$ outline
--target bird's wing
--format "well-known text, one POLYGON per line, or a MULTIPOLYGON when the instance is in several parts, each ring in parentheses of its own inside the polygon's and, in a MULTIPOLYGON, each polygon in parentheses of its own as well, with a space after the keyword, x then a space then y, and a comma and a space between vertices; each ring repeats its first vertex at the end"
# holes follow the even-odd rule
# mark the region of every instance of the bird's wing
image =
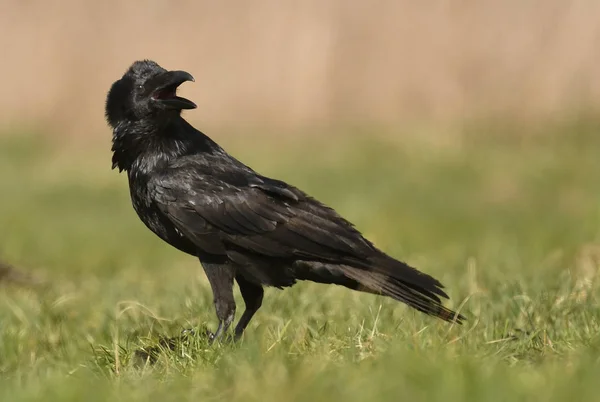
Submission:
POLYGON ((295 188, 282 182, 247 173, 214 171, 207 174, 192 165, 167 169, 148 183, 152 198, 160 209, 175 225, 185 235, 207 252, 225 254, 229 245, 262 255, 272 257, 307 259, 336 262, 358 262, 376 251, 374 246, 362 237, 358 231, 331 209, 324 206, 295 188))
POLYGON ((234 253, 248 253, 255 256, 314 261, 352 267, 365 271, 384 275, 390 283, 394 281, 410 287, 439 303, 438 296, 447 297, 439 281, 381 252, 367 240, 347 221, 330 208, 309 197, 299 190, 283 182, 259 176, 252 171, 219 162, 212 164, 199 165, 182 163, 166 170, 149 181, 149 190, 154 201, 165 216, 170 219, 180 232, 205 252, 230 256, 234 253))

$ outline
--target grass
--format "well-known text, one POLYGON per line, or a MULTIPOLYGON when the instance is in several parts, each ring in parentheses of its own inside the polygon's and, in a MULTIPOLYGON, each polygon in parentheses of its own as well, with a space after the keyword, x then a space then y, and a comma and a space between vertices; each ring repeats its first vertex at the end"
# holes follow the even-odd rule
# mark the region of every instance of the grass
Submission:
MULTIPOLYGON (((469 317, 465 326, 454 326, 420 315, 393 301, 340 288, 307 283, 282 291, 268 289, 264 304, 239 344, 209 346, 200 335, 160 353, 154 366, 135 359, 136 349, 156 345, 161 337, 177 335, 183 328, 215 327, 211 291, 197 261, 168 247, 145 229, 130 206, 125 178, 110 170, 108 150, 67 149, 36 136, 14 135, 0 139, 0 208, 0 253, 4 259, 39 278, 44 285, 19 286, 9 283, 0 284, 0 401, 206 400, 285 401, 345 400, 439 401, 600 400, 596 395, 600 353, 600 319, 598 271, 600 258, 600 169, 598 125, 575 124, 546 127, 553 133, 523 140, 518 127, 490 130, 482 137, 470 128, 457 146, 435 147, 417 140, 373 143, 368 136, 319 140, 323 145, 252 138, 221 140, 234 154, 263 173, 290 181, 339 210, 382 249, 441 279, 453 299, 447 303, 469 317)), ((239 316, 244 304, 237 294, 239 316)))

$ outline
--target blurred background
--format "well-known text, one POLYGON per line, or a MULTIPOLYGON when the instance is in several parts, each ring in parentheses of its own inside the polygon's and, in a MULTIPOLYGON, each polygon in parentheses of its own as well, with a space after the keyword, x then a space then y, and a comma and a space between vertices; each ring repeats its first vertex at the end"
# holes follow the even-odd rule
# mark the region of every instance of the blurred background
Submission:
POLYGON ((599 3, 590 1, 534 0, 523 2, 508 1, 444 0, 425 3, 405 0, 377 0, 370 2, 349 2, 341 0, 296 2, 272 0, 215 2, 185 0, 174 3, 165 0, 129 1, 79 1, 3 0, 0 5, 0 35, 2 91, 0 114, 2 124, 41 125, 55 135, 108 136, 102 117, 105 92, 135 59, 152 58, 168 69, 186 69, 196 77, 196 84, 185 85, 181 91, 198 103, 200 109, 189 116, 209 127, 232 127, 291 128, 359 124, 398 125, 445 124, 490 117, 526 120, 553 119, 593 110, 600 101, 599 3))
MULTIPOLYGON (((348 394, 331 400, 398 400, 397 386, 408 401, 561 400, 597 400, 600 317, 600 1, 585 0, 412 0, 330 1, 0 0, 0 400, 18 401, 37 394, 44 400, 102 400, 153 400, 157 389, 178 402, 195 392, 198 400, 240 399, 246 401, 321 400, 323 395, 348 394), (267 289, 263 306, 251 323, 242 347, 231 356, 228 348, 193 347, 188 355, 168 354, 156 371, 126 371, 135 349, 195 325, 215 326, 211 291, 197 260, 167 246, 142 225, 131 206, 126 177, 111 170, 111 133, 104 120, 105 93, 136 59, 151 58, 167 69, 188 70, 197 80, 181 86, 180 93, 199 107, 183 116, 260 173, 290 182, 339 211, 381 249, 440 279, 451 298, 447 305, 470 317, 464 327, 446 326, 390 300, 331 286, 304 283, 284 291, 267 289), (95 379, 99 373, 111 383, 75 388, 66 382, 74 377, 95 379), (163 380, 182 374, 194 384, 183 388, 163 380)), ((236 291, 239 317, 243 304, 236 291)))

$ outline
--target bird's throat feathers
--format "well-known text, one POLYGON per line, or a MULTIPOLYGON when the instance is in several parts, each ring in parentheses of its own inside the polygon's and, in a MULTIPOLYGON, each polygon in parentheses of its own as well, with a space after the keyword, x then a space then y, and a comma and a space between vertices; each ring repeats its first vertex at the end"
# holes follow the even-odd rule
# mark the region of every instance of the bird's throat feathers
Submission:
POLYGON ((171 119, 158 126, 155 121, 122 121, 113 128, 112 150, 113 154, 112 163, 112 168, 118 168, 120 172, 124 170, 130 172, 134 169, 140 173, 148 172, 166 165, 170 162, 182 156, 203 152, 211 153, 221 151, 220 147, 204 134, 194 128, 182 118, 180 117, 175 119, 171 119))

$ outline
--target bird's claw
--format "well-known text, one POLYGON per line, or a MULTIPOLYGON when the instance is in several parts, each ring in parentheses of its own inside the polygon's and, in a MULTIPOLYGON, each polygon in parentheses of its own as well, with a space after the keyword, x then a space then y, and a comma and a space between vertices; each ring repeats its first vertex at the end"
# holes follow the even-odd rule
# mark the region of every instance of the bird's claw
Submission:
POLYGON ((189 337, 197 336, 199 335, 204 337, 208 339, 209 343, 213 342, 215 338, 215 334, 209 330, 208 329, 204 329, 201 331, 196 331, 198 330, 191 328, 187 328, 189 329, 182 329, 180 338, 185 339, 189 337))
MULTIPOLYGON (((240 336, 228 334, 223 333, 219 336, 206 328, 203 332, 204 336, 208 341, 209 344, 212 344, 216 342, 224 344, 227 343, 227 344, 234 343, 240 338, 240 336)), ((197 333, 197 331, 193 329, 186 329, 182 331, 181 337, 195 336, 197 333)))

